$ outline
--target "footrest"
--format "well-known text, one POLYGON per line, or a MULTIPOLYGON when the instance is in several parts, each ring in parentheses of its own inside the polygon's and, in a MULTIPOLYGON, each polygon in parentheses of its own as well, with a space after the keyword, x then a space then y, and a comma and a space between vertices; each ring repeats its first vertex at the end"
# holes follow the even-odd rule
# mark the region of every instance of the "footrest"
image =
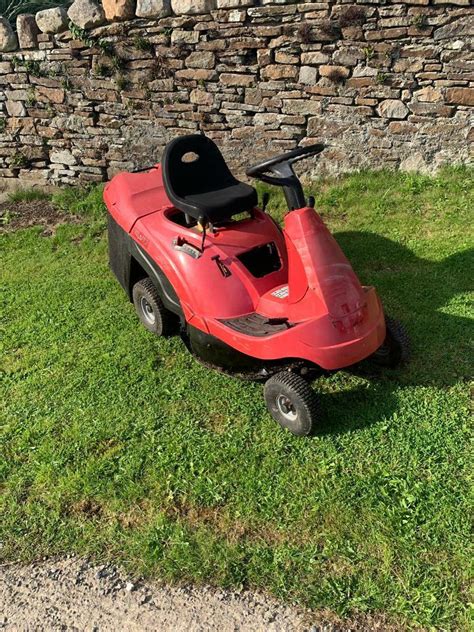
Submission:
POLYGON ((263 337, 272 335, 279 332, 287 330, 294 325, 285 318, 269 318, 257 313, 252 313, 238 318, 221 320, 221 323, 234 330, 247 335, 257 337, 263 337))

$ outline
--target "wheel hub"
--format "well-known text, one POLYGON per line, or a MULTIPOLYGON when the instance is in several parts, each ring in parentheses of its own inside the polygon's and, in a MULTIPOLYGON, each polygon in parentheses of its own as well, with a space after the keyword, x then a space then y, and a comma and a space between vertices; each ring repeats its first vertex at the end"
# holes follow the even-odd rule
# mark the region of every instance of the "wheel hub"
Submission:
POLYGON ((154 325, 156 320, 156 316, 151 305, 146 298, 147 297, 142 296, 140 300, 140 305, 143 315, 146 320, 150 325, 154 325))
POLYGON ((283 395, 279 395, 277 398, 277 406, 279 411, 287 420, 292 421, 296 420, 297 416, 296 410, 291 401, 287 396, 283 395))

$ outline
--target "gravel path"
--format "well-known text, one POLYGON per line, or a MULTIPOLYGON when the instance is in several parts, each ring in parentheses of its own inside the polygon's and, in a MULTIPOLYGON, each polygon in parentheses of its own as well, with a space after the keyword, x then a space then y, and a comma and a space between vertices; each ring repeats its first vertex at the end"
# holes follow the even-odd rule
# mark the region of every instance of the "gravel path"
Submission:
POLYGON ((221 632, 236 631, 296 632, 306 630, 330 632, 344 629, 330 624, 308 625, 308 617, 295 609, 285 606, 266 596, 244 591, 239 593, 203 587, 170 587, 163 584, 132 581, 113 566, 95 566, 84 560, 71 557, 33 563, 29 565, 5 564, 0 566, 0 630, 48 631, 67 630, 147 632, 157 630, 221 632))

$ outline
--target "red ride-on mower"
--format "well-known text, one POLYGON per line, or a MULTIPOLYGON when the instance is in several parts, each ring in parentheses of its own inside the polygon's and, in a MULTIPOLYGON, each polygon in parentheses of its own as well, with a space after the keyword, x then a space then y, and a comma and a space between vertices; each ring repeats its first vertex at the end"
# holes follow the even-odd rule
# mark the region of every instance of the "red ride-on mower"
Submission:
POLYGON ((246 175, 283 188, 288 206, 283 231, 265 211, 268 195, 259 209, 255 188, 234 178, 215 143, 202 134, 176 138, 165 148, 162 163, 142 172, 117 174, 105 188, 104 196, 109 212, 109 251, 111 267, 133 304, 144 327, 157 335, 168 335, 179 330, 190 351, 208 366, 266 382, 264 389, 267 408, 276 421, 296 435, 308 435, 318 420, 318 398, 306 379, 317 369, 334 370, 352 365, 372 355, 382 365, 393 366, 405 358, 406 350, 404 330, 393 320, 386 318, 374 287, 361 285, 344 254, 314 208, 314 199, 305 200, 302 186, 293 169, 293 162, 323 152, 324 144, 300 148, 250 168, 246 175))

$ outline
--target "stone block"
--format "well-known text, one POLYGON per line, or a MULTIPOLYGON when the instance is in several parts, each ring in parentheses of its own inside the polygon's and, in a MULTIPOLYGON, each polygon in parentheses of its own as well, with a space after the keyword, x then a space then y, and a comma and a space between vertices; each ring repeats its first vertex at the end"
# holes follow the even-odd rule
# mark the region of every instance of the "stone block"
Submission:
POLYGON ((471 16, 467 15, 435 30, 433 36, 434 40, 439 41, 439 40, 448 39, 453 40, 474 35, 474 20, 471 16))
POLYGON ((52 103, 59 104, 64 103, 65 94, 65 90, 58 88, 52 88, 41 86, 37 86, 36 91, 37 96, 39 101, 48 101, 52 103))
POLYGON ((171 7, 174 13, 178 15, 185 15, 204 14, 209 12, 214 9, 214 0, 171 0, 171 7))
POLYGON ((378 114, 383 118, 398 119, 404 119, 408 113, 408 109, 404 103, 400 100, 394 99, 386 99, 380 103, 377 109, 378 114))
POLYGON ((321 113, 321 105, 320 101, 315 100, 311 99, 289 99, 284 101, 284 104, 282 109, 284 113, 291 114, 309 115, 310 114, 314 115, 321 113))
POLYGON ((261 72, 262 78, 267 79, 274 80, 287 79, 296 81, 298 76, 298 67, 291 65, 276 64, 274 65, 270 65, 264 68, 261 72))
POLYGON ((230 86, 234 86, 249 87, 255 84, 256 80, 254 76, 250 75, 233 73, 222 73, 220 76, 220 83, 230 86))
POLYGON ((314 85, 317 83, 318 73, 318 69, 312 66, 302 66, 300 69, 298 82, 303 84, 310 85, 314 85))
POLYGON ((270 64, 271 64, 272 60, 272 51, 271 51, 267 49, 260 49, 258 50, 257 51, 257 63, 260 67, 264 67, 270 64))
POLYGON ((401 171, 412 172, 417 172, 426 173, 429 171, 426 163, 423 156, 419 152, 415 152, 406 158, 401 162, 399 167, 401 171))
POLYGON ((95 0, 75 0, 67 12, 69 19, 80 28, 87 29, 93 28, 102 24, 106 21, 104 11, 101 5, 95 0))
POLYGON ((286 51, 278 51, 278 49, 275 53, 275 62, 281 64, 297 64, 299 61, 299 55, 290 53, 286 51))
POLYGON ((54 7, 56 8, 46 9, 36 13, 36 23, 39 29, 43 33, 58 33, 64 31, 67 27, 68 19, 66 10, 62 7, 54 7))
POLYGON ((175 73, 175 78, 179 79, 202 82, 203 81, 208 81, 216 79, 217 75, 214 70, 200 69, 183 69, 185 70, 180 70, 175 73))
POLYGON ((226 17, 226 21, 229 23, 235 23, 244 22, 246 17, 246 13, 245 9, 243 10, 235 9, 230 11, 229 11, 226 17))
POLYGON ((313 52, 305 52, 301 54, 301 63, 304 65, 315 65, 326 64, 329 60, 329 56, 326 54, 318 51, 313 52))
POLYGON ((407 35, 407 28, 389 28, 387 29, 368 31, 366 33, 366 37, 367 41, 386 40, 390 40, 399 38, 403 37, 407 35))
POLYGON ((359 26, 350 26, 352 27, 342 28, 342 35, 343 39, 348 40, 355 41, 364 40, 364 34, 363 29, 359 26))
POLYGON ((214 53, 206 51, 193 51, 185 60, 185 65, 189 68, 199 68, 210 69, 214 68, 215 64, 215 57, 214 53))
POLYGON ((53 163, 67 165, 71 166, 77 164, 76 158, 73 155, 69 150, 58 150, 50 152, 50 161, 53 163))
POLYGON ((375 77, 378 73, 378 69, 368 66, 364 64, 360 64, 354 68, 352 76, 355 78, 362 77, 375 77))
POLYGON ((214 101, 213 95, 201 89, 193 89, 190 94, 190 102, 195 104, 202 105, 211 106, 214 101))
POLYGON ((106 19, 110 21, 116 21, 127 20, 133 18, 135 14, 135 0, 102 0, 102 4, 106 19))
POLYGON ((251 6, 254 4, 253 0, 218 0, 216 5, 218 9, 238 8, 243 7, 251 6))
POLYGON ((171 11, 171 0, 137 0, 136 15, 143 18, 157 18, 164 17, 170 15, 171 11))
POLYGON ((417 101, 424 102, 439 102, 443 101, 442 93, 438 90, 432 87, 428 86, 419 90, 414 93, 414 97, 417 101))
POLYGON ((449 103, 466 106, 474 106, 474 88, 467 88, 448 88, 446 91, 446 102, 449 103))
POLYGON ((16 26, 17 24, 17 34, 20 48, 25 49, 32 49, 37 47, 38 43, 38 39, 39 29, 36 22, 35 16, 32 14, 22 14, 17 17, 16 26))
POLYGON ((171 34, 171 44, 197 44, 199 41, 199 31, 191 31, 181 30, 174 30, 171 34))
POLYGON ((416 115, 423 116, 442 117, 447 118, 452 116, 454 112, 455 108, 454 107, 445 105, 441 103, 431 103, 413 102, 408 105, 411 112, 416 115))
POLYGON ((6 18, 0 16, 0 52, 10 52, 16 50, 18 47, 18 42, 17 37, 13 31, 10 24, 6 18))
POLYGON ((321 76, 331 78, 336 73, 342 78, 347 78, 350 73, 349 69, 343 66, 331 65, 320 65, 319 70, 321 76))
POLYGON ((412 135, 417 133, 417 127, 411 123, 407 121, 393 121, 389 123, 388 129, 390 133, 398 135, 403 134, 412 135))
POLYGON ((6 100, 6 108, 9 115, 13 117, 22 117, 26 116, 26 110, 22 101, 14 101, 6 100))
POLYGON ((353 48, 345 47, 335 51, 333 56, 333 60, 336 64, 340 64, 346 66, 355 66, 362 57, 363 55, 359 49, 353 48))

